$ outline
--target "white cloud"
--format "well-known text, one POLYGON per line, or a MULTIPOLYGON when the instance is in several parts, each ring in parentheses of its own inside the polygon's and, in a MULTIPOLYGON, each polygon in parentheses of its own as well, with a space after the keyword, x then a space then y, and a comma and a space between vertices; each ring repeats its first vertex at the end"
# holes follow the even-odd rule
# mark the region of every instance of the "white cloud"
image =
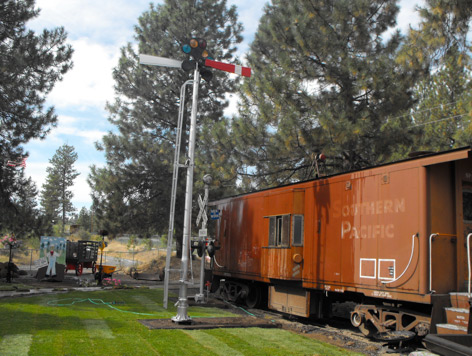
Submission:
MULTIPOLYGON (((133 26, 137 21, 138 16, 149 8, 149 0, 102 0, 98 1, 94 0, 36 0, 36 7, 41 9, 39 20, 32 21, 29 26, 35 29, 44 27, 49 28, 60 26, 64 26, 70 38, 75 39, 81 37, 85 32, 89 38, 95 41, 105 43, 117 43, 121 44, 131 39, 133 26)), ((163 1, 155 1, 155 3, 160 3, 163 1)))
POLYGON ((80 110, 90 107, 95 107, 103 111, 106 101, 112 99, 114 94, 113 89, 114 82, 112 76, 112 71, 118 62, 120 54, 116 48, 91 42, 84 38, 71 42, 74 49, 73 59, 74 67, 64 77, 63 81, 58 83, 51 92, 48 98, 58 108, 65 108, 73 106, 80 110))
POLYGON ((74 49, 73 59, 74 67, 65 74, 63 81, 58 82, 48 97, 49 101, 58 109, 74 107, 79 111, 92 106, 103 111, 107 100, 112 100, 114 95, 113 86, 112 70, 117 65, 120 54, 120 48, 133 41, 134 31, 133 27, 137 24, 138 17, 150 7, 147 0, 130 1, 122 0, 36 0, 36 6, 41 9, 40 14, 37 18, 28 23, 28 27, 40 32, 44 28, 54 28, 63 25, 68 35, 68 42, 74 49))
POLYGON ((402 33, 406 35, 411 24, 414 28, 419 22, 420 18, 418 13, 415 8, 420 5, 420 6, 424 6, 424 0, 418 0, 414 1, 408 0, 402 0, 399 2, 400 10, 399 14, 397 18, 397 24, 402 33))

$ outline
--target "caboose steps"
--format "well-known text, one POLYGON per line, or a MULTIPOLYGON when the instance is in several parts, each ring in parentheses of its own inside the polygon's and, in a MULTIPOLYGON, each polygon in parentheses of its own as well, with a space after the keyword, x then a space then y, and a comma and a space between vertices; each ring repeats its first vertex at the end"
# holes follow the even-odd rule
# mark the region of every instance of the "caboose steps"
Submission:
POLYGON ((469 311, 468 309, 460 308, 446 308, 447 323, 449 324, 461 326, 467 328, 469 323, 469 311))
POLYGON ((470 306, 469 303, 468 293, 460 293, 452 292, 454 293, 450 293, 450 298, 452 307, 456 308, 460 308, 469 309, 470 306))
POLYGON ((470 307, 468 295, 467 293, 450 293, 450 300, 452 307, 445 307, 444 310, 446 314, 447 323, 443 324, 437 324, 436 326, 438 334, 467 334, 470 320, 470 307))
POLYGON ((438 335, 439 334, 467 334, 467 328, 453 324, 437 324, 436 326, 438 335))

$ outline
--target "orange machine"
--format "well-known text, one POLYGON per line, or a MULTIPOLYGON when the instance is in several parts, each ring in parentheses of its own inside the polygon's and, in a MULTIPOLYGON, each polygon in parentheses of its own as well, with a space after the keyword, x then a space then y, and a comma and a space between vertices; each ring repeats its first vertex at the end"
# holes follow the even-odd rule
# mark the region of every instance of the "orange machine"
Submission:
MULTIPOLYGON (((233 301, 242 300, 252 307, 263 301, 272 309, 299 316, 328 316, 332 302, 354 301, 357 305, 351 315, 351 322, 367 335, 392 331, 412 331, 420 335, 438 331, 446 324, 444 308, 451 307, 449 293, 456 293, 452 299, 463 299, 467 307, 470 296, 470 260, 468 265, 467 237, 472 231, 472 159, 470 147, 437 154, 429 154, 403 161, 228 198, 210 203, 210 207, 220 215, 214 226, 216 250, 212 264, 213 284, 219 285, 223 296, 233 301)), ((470 328, 468 320, 460 325, 460 332, 467 333, 470 328)))

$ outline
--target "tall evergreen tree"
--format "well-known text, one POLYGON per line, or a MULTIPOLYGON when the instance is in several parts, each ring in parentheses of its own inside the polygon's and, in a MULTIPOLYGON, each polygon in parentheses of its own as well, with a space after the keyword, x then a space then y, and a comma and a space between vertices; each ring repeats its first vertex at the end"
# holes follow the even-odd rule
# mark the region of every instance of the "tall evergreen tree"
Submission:
POLYGON ((14 222, 22 221, 25 217, 19 215, 32 213, 30 209, 23 210, 17 197, 23 196, 25 192, 33 190, 32 182, 27 180, 17 171, 6 166, 6 160, 18 161, 26 155, 22 146, 30 140, 37 138, 44 138, 56 122, 56 116, 52 107, 46 109, 44 105, 46 96, 71 66, 72 48, 65 44, 66 36, 63 28, 58 28, 51 30, 45 30, 39 35, 25 28, 25 24, 38 15, 39 10, 34 9, 34 0, 5 0, 0 2, 0 155, 3 161, 0 167, 0 228, 15 229, 14 222))
POLYGON ((60 220, 62 223, 62 234, 64 234, 65 227, 68 213, 75 211, 71 201, 73 194, 70 188, 74 183, 74 179, 80 174, 74 169, 74 164, 78 157, 77 153, 75 152, 74 147, 64 144, 56 152, 50 161, 51 166, 46 168, 48 175, 41 194, 41 204, 46 216, 51 220, 60 220))
POLYGON ((469 1, 463 0, 426 0, 424 6, 418 9, 421 19, 418 28, 411 28, 406 42, 401 51, 398 60, 417 72, 422 74, 422 79, 418 84, 416 92, 417 104, 412 111, 413 123, 416 129, 413 144, 414 148, 418 150, 443 150, 472 144, 472 126, 471 122, 472 104, 472 96, 471 92, 472 80, 471 70, 472 60, 470 54, 471 47, 470 38, 470 26, 472 19, 472 7, 469 1))
POLYGON ((79 213, 76 223, 81 226, 79 227, 83 230, 88 231, 86 232, 91 232, 92 222, 92 217, 91 213, 87 208, 83 207, 82 207, 79 213))
MULTIPOLYGON (((103 226, 112 233, 128 231, 145 235, 165 231, 167 227, 172 179, 172 169, 180 90, 183 83, 192 78, 192 74, 181 70, 140 65, 134 45, 128 44, 123 50, 119 63, 113 74, 115 81, 116 99, 106 107, 110 113, 110 120, 120 132, 107 134, 98 148, 105 151, 107 164, 104 168, 92 167, 89 180, 93 193, 94 209, 103 226)), ((142 14, 135 29, 138 53, 178 59, 187 59, 181 48, 191 37, 205 38, 208 44, 208 50, 213 58, 223 61, 232 61, 236 49, 235 45, 241 41, 241 26, 237 21, 235 6, 228 8, 226 0, 167 0, 161 5, 151 5, 148 11, 142 14)), ((198 130, 223 120, 223 111, 227 104, 225 94, 235 90, 235 85, 224 72, 213 71, 213 81, 201 82, 198 105, 198 130)), ((214 148, 214 142, 207 140, 197 143, 198 157, 195 178, 208 174, 214 148)), ((185 180, 180 178, 179 197, 177 203, 176 228, 182 225, 181 221, 185 180)), ((182 153, 181 165, 185 163, 186 137, 187 126, 183 126, 182 153)), ((188 122, 190 97, 188 89, 184 122, 188 122)))
POLYGON ((242 93, 243 98, 240 117, 233 122, 230 133, 243 169, 241 175, 249 174, 255 178, 251 182, 257 187, 274 185, 312 177, 316 154, 323 152, 329 157, 327 170, 335 171, 353 169, 378 163, 389 158, 394 146, 407 139, 401 123, 390 124, 388 118, 410 107, 412 103, 412 89, 416 75, 405 70, 395 62, 402 38, 399 32, 391 32, 396 23, 398 8, 396 0, 295 0, 290 2, 275 0, 266 7, 247 61, 254 71, 253 79, 244 83, 242 93))
POLYGON ((416 130, 412 144, 415 150, 426 151, 441 151, 460 147, 472 144, 472 79, 470 63, 470 58, 466 55, 454 54, 450 53, 443 66, 418 84, 416 94, 418 101, 412 116, 416 130))
POLYGON ((10 201, 14 209, 9 209, 6 207, 0 207, 0 214, 2 214, 2 223, 1 228, 5 231, 9 231, 19 236, 23 236, 30 235, 38 237, 42 234, 43 221, 40 213, 37 207, 37 189, 31 178, 26 178, 24 174, 24 169, 19 169, 15 167, 11 167, 10 177, 13 177, 13 180, 5 185, 10 187, 10 201))

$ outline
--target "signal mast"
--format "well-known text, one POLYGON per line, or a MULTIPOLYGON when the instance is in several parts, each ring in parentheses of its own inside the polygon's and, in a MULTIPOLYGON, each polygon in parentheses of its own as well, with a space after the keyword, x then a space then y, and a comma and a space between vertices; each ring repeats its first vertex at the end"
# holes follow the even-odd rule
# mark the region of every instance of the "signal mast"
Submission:
MULTIPOLYGON (((197 106, 200 77, 209 82, 214 74, 207 68, 211 68, 237 74, 247 77, 251 76, 251 68, 221 62, 211 59, 207 50, 207 41, 201 38, 191 38, 190 41, 182 46, 182 51, 192 58, 183 61, 167 58, 141 54, 140 59, 141 64, 175 68, 180 68, 186 71, 194 70, 192 104, 190 125, 188 147, 188 162, 186 166, 187 170, 183 233, 181 268, 181 274, 177 312, 177 315, 172 318, 173 322, 184 324, 189 324, 193 321, 188 315, 187 311, 188 307, 188 282, 189 244, 191 233, 192 201, 193 187, 194 155, 195 151, 197 106)), ((177 187, 177 173, 179 165, 178 161, 179 157, 177 153, 179 148, 176 144, 176 149, 171 204, 167 254, 166 259, 165 282, 164 307, 167 308, 167 293, 169 280, 170 264, 170 248, 172 244, 176 189, 177 187)), ((181 130, 177 131, 177 140, 180 140, 181 130)), ((183 100, 181 100, 181 113, 183 109, 183 100)), ((179 112, 179 121, 181 116, 179 112)))

